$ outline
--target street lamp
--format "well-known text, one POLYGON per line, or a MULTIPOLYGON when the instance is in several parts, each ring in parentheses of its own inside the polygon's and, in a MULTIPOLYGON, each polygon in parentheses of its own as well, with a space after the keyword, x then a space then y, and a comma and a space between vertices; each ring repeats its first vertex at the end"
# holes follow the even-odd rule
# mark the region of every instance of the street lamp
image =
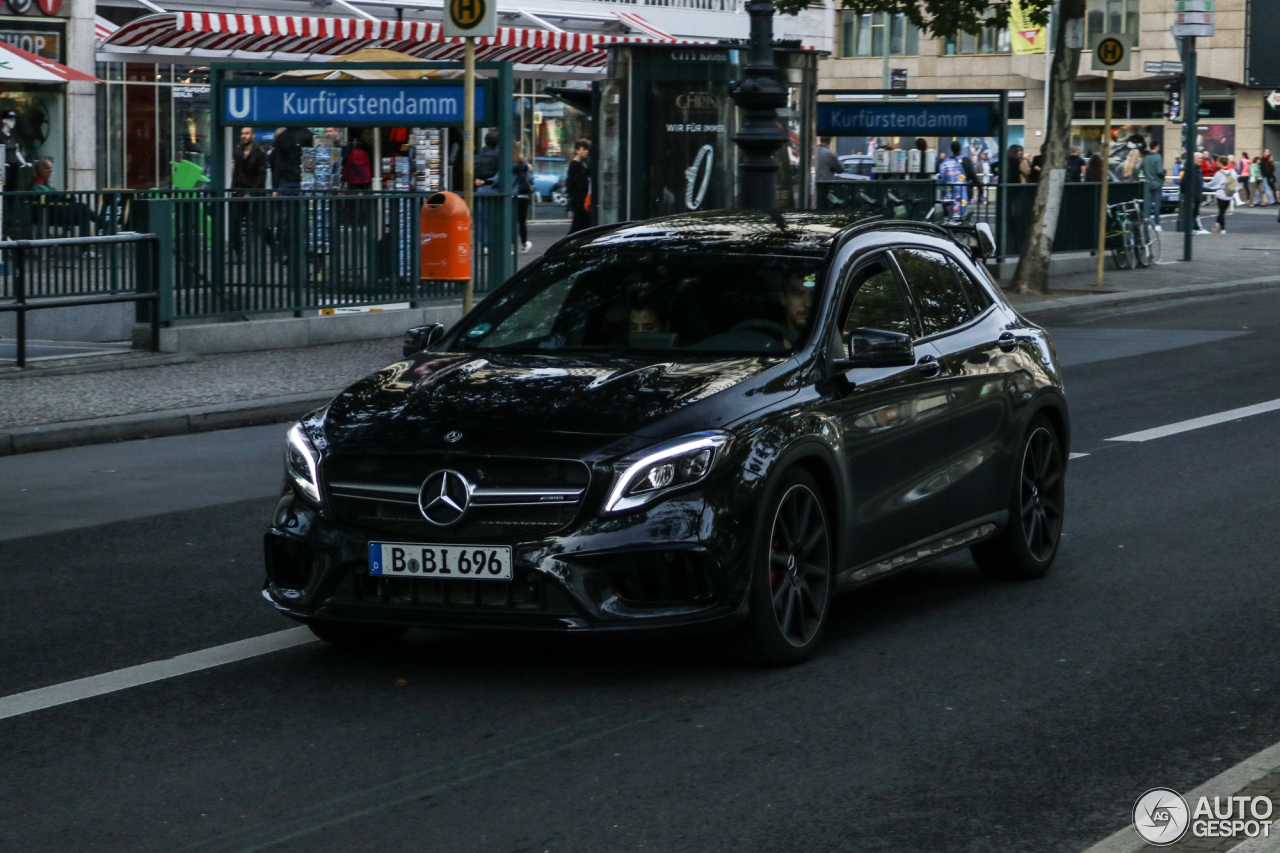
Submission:
POLYGON ((731 95, 742 112, 738 133, 732 136, 741 153, 738 165, 740 207, 770 211, 777 209, 776 184, 778 168, 775 153, 789 138, 778 122, 778 110, 789 105, 787 92, 778 81, 778 70, 773 59, 773 0, 748 0, 746 8, 750 18, 749 62, 744 71, 744 78, 731 89, 731 95))

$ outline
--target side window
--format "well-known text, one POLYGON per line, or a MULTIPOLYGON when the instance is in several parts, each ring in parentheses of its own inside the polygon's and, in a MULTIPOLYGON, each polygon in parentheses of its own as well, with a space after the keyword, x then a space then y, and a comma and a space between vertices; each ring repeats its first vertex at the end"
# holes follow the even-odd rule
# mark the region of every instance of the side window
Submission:
POLYGON ((856 272, 850 286, 850 291, 846 298, 847 310, 841 326, 843 339, 847 342, 851 332, 859 327, 913 334, 909 311, 896 275, 883 258, 864 266, 856 272))
POLYGON ((947 261, 952 268, 973 309, 975 315, 980 314, 988 308, 994 302, 989 294, 972 278, 964 267, 952 257, 948 257, 947 261))
POLYGON ((936 252, 911 248, 898 248, 894 252, 917 302, 926 336, 937 334, 959 326, 973 317, 968 301, 945 256, 936 252))

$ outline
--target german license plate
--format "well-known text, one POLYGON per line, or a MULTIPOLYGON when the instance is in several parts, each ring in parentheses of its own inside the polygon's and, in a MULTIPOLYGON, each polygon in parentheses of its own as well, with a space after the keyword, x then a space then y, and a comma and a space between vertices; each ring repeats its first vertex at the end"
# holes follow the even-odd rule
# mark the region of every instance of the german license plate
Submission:
POLYGON ((511 548, 507 546, 490 546, 459 544, 439 545, 371 542, 369 546, 370 574, 374 576, 394 577, 487 580, 511 580, 513 576, 511 548))

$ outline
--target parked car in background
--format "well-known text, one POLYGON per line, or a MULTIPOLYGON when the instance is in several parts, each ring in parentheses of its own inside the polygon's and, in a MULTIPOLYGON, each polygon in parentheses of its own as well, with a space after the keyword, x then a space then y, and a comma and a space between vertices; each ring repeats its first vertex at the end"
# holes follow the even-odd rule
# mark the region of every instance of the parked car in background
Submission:
POLYGON ((533 165, 534 188, 537 196, 536 201, 550 201, 563 206, 567 206, 567 194, 564 189, 567 163, 563 158, 553 157, 535 157, 533 165))
POLYGON ((867 181, 872 180, 873 159, 870 155, 859 154, 839 156, 840 163, 844 168, 844 172, 835 176, 837 179, 867 181))

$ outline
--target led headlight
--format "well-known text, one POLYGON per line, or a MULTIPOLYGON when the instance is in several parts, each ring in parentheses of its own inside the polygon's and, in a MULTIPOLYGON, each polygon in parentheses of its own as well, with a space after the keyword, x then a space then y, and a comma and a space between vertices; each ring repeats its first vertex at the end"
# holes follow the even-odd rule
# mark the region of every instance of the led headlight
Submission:
POLYGON ((692 434, 660 444, 625 459, 615 465, 615 470, 621 470, 605 504, 604 512, 620 512, 644 505, 671 491, 689 486, 704 480, 726 455, 731 439, 727 432, 710 431, 692 434))
POLYGON ((300 424, 295 424, 287 433, 285 452, 285 466, 287 475, 301 496, 318 506, 321 502, 318 473, 320 454, 302 429, 300 424))

